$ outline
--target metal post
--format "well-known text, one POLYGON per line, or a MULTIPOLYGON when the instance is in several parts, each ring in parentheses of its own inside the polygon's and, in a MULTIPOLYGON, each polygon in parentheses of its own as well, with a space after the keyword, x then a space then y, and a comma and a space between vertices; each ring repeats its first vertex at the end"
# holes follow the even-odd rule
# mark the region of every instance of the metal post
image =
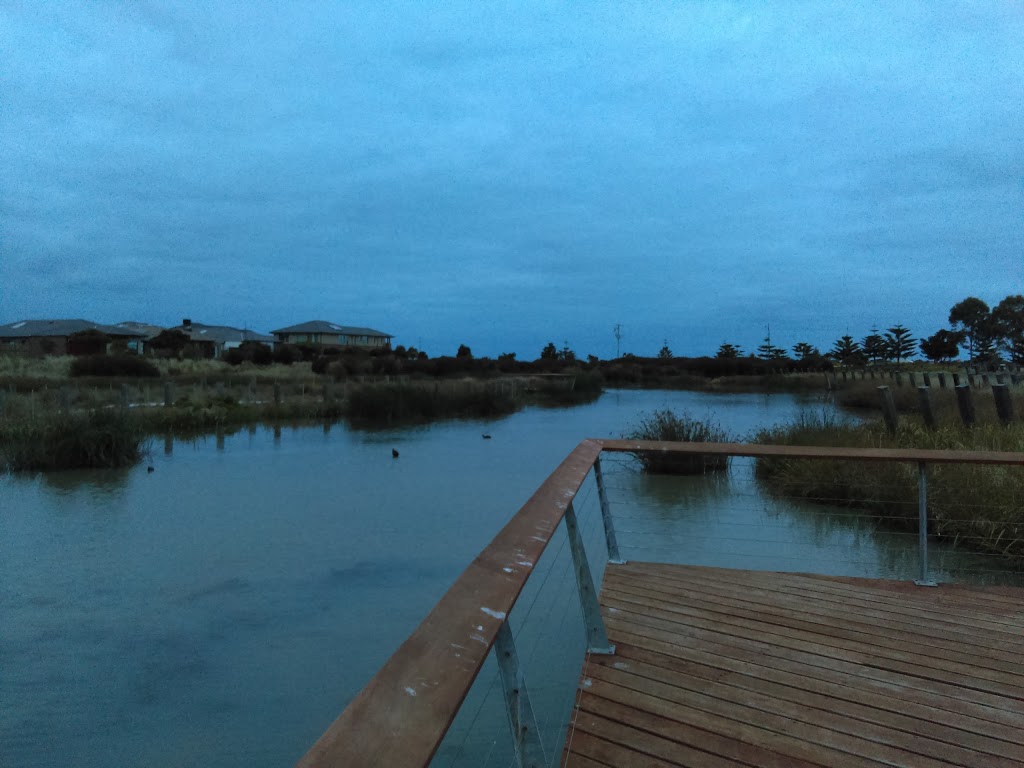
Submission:
POLYGON ((621 559, 615 533, 601 467, 600 456, 594 461, 594 469, 604 528, 609 562, 622 565, 625 561, 621 559))
POLYGON ((520 768, 543 768, 547 763, 539 733, 511 632, 507 620, 502 623, 497 634, 494 647, 505 698, 507 712, 515 749, 516 765, 520 768))
POLYGON ((918 462, 919 486, 919 552, 920 578, 913 583, 919 586, 936 587, 937 583, 928 577, 927 530, 927 467, 925 462, 918 462))
POLYGON ((575 573, 587 635, 588 653, 610 655, 615 653, 615 647, 609 641, 599 605, 592 577, 572 503, 570 502, 564 515, 571 552, 575 567, 575 573))

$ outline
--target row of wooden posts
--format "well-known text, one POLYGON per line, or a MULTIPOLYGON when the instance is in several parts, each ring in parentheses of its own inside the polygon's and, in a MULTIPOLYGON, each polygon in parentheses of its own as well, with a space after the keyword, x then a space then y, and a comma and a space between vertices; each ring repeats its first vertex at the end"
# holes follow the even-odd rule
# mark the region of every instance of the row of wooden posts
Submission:
MULTIPOLYGON (((929 372, 916 373, 909 370, 906 374, 909 385, 930 387, 934 380, 940 389, 946 388, 949 383, 955 388, 966 384, 971 387, 1009 384, 1016 385, 1024 381, 1024 375, 1018 371, 1012 372, 1004 371, 989 373, 980 373, 969 371, 963 373, 929 372)), ((900 371, 844 370, 834 373, 826 374, 826 381, 830 389, 836 389, 839 382, 866 380, 888 379, 897 386, 902 386, 904 382, 904 373, 900 371)))
MULTIPOLYGON (((998 417, 1002 424, 1009 425, 1015 418, 1013 401, 1008 386, 1004 384, 993 384, 991 388, 998 417)), ((969 385, 959 385, 954 388, 961 421, 967 426, 976 424, 976 414, 972 389, 969 385)), ((898 428, 899 420, 891 389, 886 384, 878 387, 883 415, 888 431, 894 435, 898 428)), ((918 386, 919 410, 927 428, 935 429, 937 425, 929 386, 918 386)))

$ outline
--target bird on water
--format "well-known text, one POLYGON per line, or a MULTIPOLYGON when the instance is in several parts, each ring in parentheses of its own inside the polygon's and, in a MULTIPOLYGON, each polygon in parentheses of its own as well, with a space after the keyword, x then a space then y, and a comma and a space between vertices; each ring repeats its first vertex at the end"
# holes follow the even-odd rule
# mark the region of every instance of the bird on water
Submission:
POLYGON ((399 457, 399 453, 396 449, 392 449, 392 456, 393 458, 397 458, 399 457))
POLYGON ((151 473, 155 471, 155 468, 152 466, 147 466, 147 473, 151 473))
POLYGON ((490 434, 482 434, 482 438, 485 439, 492 439, 492 438, 490 434))

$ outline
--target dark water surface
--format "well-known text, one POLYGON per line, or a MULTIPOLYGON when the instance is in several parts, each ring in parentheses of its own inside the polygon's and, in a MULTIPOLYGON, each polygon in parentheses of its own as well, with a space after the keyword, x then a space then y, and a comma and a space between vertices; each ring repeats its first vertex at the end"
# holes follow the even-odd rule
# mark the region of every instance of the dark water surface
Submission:
MULTIPOLYGON (((714 417, 735 434, 787 420, 804 407, 828 407, 789 395, 715 395, 687 392, 613 391, 592 404, 571 409, 531 409, 494 422, 458 422, 379 432, 352 431, 342 426, 249 430, 218 440, 153 445, 152 474, 143 466, 120 472, 79 472, 0 478, 0 765, 9 768, 36 766, 276 766, 293 764, 420 620, 456 577, 573 447, 584 437, 619 437, 642 413, 664 405, 714 417)), ((644 479, 627 465, 610 463, 609 473, 627 556, 722 565, 906 576, 916 562, 897 541, 822 512, 763 500, 741 465, 723 481, 644 479)))

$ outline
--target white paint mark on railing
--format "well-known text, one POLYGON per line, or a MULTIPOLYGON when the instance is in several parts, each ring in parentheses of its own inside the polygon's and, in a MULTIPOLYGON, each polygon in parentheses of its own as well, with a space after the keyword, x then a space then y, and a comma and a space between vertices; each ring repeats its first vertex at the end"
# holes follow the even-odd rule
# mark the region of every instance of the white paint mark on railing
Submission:
POLYGON ((496 611, 492 609, 485 607, 481 607, 481 611, 490 616, 497 619, 502 620, 506 619, 506 613, 501 611, 496 611))

